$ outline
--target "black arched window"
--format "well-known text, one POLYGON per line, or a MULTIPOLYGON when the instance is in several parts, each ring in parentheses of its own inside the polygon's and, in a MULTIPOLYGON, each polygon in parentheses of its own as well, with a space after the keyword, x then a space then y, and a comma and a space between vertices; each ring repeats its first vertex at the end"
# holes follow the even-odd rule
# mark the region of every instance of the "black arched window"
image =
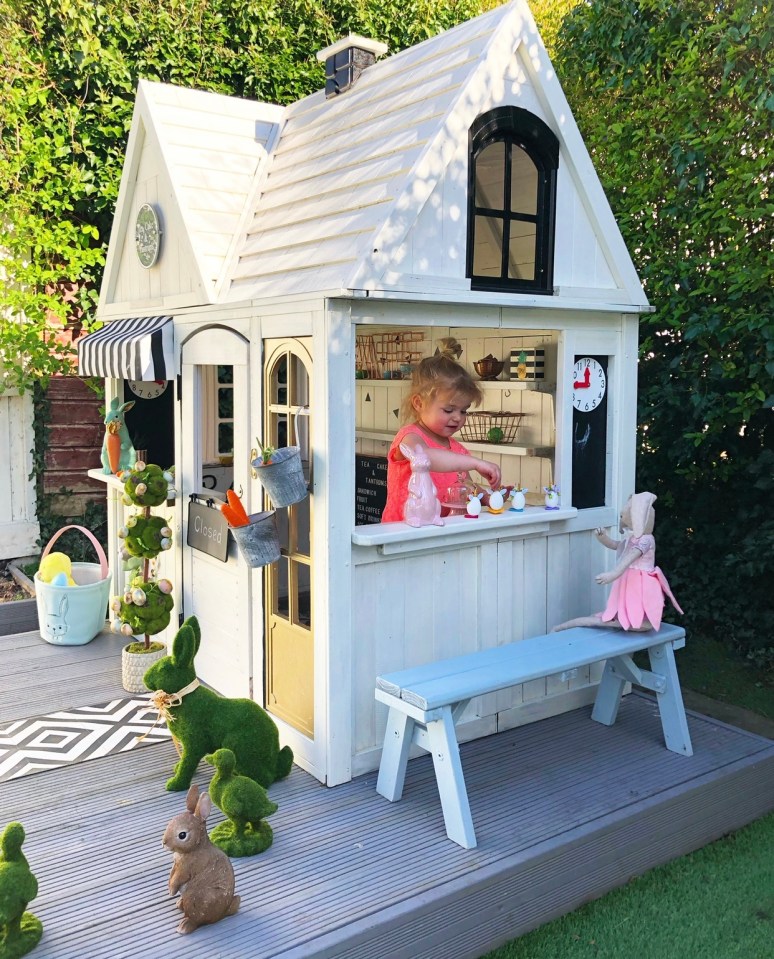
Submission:
POLYGON ((473 289, 528 291, 549 294, 553 292, 553 270, 556 186, 560 142, 547 125, 534 114, 518 107, 501 107, 476 118, 469 131, 469 194, 467 272, 473 289))

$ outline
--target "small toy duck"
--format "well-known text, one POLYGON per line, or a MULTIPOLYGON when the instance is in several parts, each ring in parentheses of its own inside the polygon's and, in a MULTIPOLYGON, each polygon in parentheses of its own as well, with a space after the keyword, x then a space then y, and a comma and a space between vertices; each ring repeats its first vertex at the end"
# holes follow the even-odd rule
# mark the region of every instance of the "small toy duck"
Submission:
POLYGON ((72 565, 69 556, 60 552, 51 552, 41 560, 38 572, 40 580, 55 586, 72 586, 77 585, 72 577, 72 565))

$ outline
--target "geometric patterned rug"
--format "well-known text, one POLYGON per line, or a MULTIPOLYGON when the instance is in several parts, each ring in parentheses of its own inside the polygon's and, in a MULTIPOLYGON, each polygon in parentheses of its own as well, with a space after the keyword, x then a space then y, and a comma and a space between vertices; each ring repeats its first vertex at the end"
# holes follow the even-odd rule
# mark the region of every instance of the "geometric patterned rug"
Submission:
POLYGON ((147 699, 120 699, 101 706, 80 707, 56 712, 40 717, 15 721, 5 726, 0 726, 0 780, 8 780, 45 770, 59 767, 172 739, 167 726, 147 699))

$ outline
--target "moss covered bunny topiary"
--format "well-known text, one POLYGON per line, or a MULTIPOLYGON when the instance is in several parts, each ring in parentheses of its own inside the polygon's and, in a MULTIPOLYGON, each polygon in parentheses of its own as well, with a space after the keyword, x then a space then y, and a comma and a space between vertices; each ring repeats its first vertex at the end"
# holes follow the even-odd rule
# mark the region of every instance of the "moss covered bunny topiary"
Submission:
POLYGON ((249 777, 267 788, 275 781, 289 775, 294 755, 288 745, 280 749, 278 729, 270 716, 256 703, 248 699, 223 697, 201 685, 196 677, 194 659, 201 641, 199 622, 192 616, 185 621, 173 640, 172 653, 151 666, 143 677, 146 687, 157 695, 151 699, 166 716, 169 730, 179 745, 181 754, 173 775, 166 784, 168 791, 187 790, 199 763, 204 756, 222 747, 232 750, 236 759, 236 772, 249 777))
POLYGON ((16 959, 26 954, 38 944, 42 935, 42 924, 35 916, 25 911, 29 902, 37 896, 38 884, 21 849, 26 834, 21 823, 13 822, 7 825, 0 839, 0 959, 16 959))
POLYGON ((204 757, 207 762, 215 766, 216 771, 209 788, 209 794, 216 806, 228 817, 229 821, 218 825, 211 833, 211 840, 229 856, 239 857, 259 854, 273 843, 273 830, 264 818, 276 812, 278 805, 270 800, 263 786, 246 776, 238 775, 235 771, 236 762, 234 754, 230 749, 222 748, 204 757))

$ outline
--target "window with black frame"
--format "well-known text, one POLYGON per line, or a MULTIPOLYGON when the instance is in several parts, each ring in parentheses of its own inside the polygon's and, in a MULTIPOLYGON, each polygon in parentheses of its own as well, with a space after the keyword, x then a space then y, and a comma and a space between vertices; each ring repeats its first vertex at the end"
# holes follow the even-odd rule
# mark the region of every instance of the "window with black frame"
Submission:
POLYGON ((557 170, 559 155, 559 141, 547 125, 535 115, 521 108, 503 106, 478 117, 470 129, 468 245, 467 272, 473 289, 527 291, 549 294, 553 293, 553 266, 557 170))

